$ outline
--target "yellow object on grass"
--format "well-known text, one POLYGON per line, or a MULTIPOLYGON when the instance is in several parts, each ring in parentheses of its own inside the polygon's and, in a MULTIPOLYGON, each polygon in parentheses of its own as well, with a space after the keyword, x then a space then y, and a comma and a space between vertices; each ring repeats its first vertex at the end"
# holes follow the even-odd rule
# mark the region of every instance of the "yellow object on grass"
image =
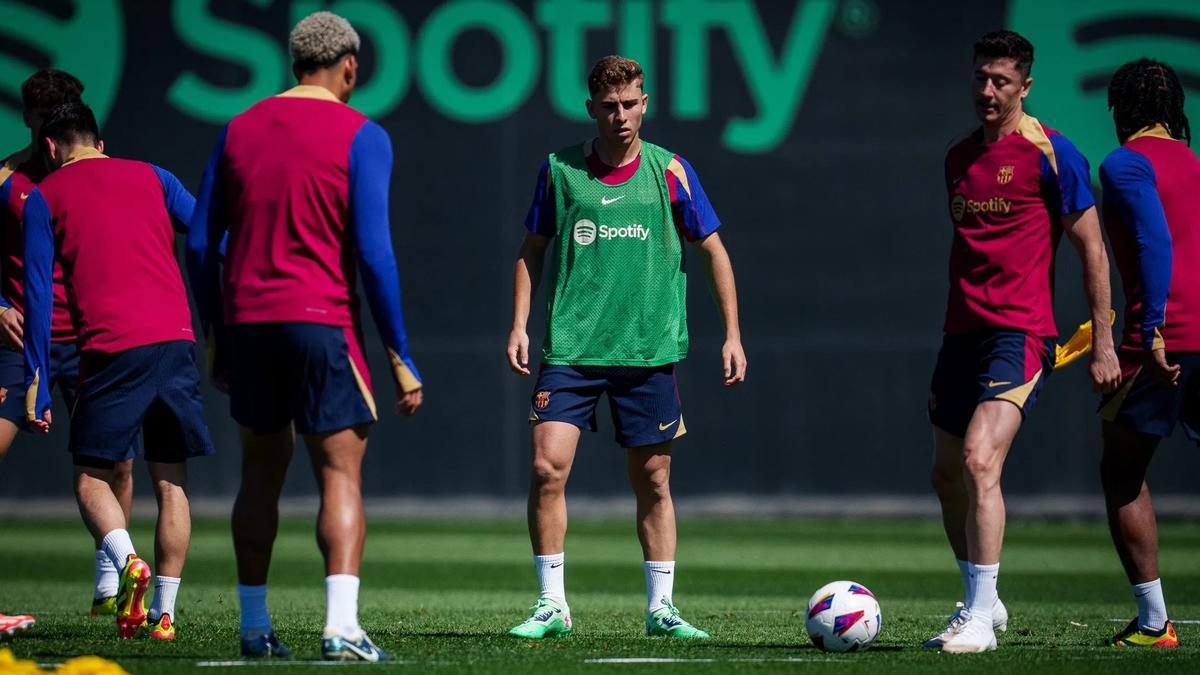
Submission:
MULTIPOLYGON (((1092 321, 1090 320, 1079 326, 1077 330, 1064 344, 1056 345, 1056 353, 1054 366, 1055 370, 1070 364, 1091 351, 1093 330, 1092 321)), ((1115 310, 1110 310, 1110 325, 1115 324, 1116 314, 1115 310)))
MULTIPOLYGON (((49 671, 64 675, 130 675, 118 663, 96 656, 81 656, 69 660, 59 665, 57 669, 49 671)), ((0 649, 0 675, 44 675, 47 671, 41 670, 35 661, 17 659, 10 649, 0 649)))

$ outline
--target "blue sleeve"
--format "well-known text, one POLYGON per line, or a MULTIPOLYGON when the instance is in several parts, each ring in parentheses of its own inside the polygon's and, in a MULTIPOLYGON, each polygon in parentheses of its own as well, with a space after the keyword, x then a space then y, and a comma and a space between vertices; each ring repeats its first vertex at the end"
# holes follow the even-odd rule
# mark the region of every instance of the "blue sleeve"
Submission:
POLYGON ((550 189, 549 163, 546 159, 540 167, 531 204, 525 220, 525 227, 529 232, 548 237, 554 237, 557 229, 557 223, 555 211, 555 202, 550 189))
POLYGON ((35 188, 26 200, 23 215, 24 242, 23 257, 25 278, 24 283, 24 343, 27 420, 39 419, 51 406, 49 369, 48 370, 53 302, 53 283, 54 237, 49 208, 40 190, 35 188))
POLYGON ((678 163, 684 174, 683 178, 673 171, 669 171, 668 179, 675 181, 674 189, 670 191, 675 197, 672 203, 672 209, 676 219, 677 226, 681 227, 688 241, 699 241, 709 236, 720 227, 720 222, 707 196, 693 167, 681 157, 677 156, 673 159, 678 163))
POLYGON ((219 320, 220 300, 221 291, 219 274, 221 261, 224 251, 227 223, 223 222, 220 168, 227 132, 227 126, 221 132, 205 170, 200 189, 189 223, 187 239, 187 265, 190 283, 200 318, 201 329, 207 335, 214 322, 219 320))
POLYGON ((1051 133, 1049 138, 1055 157, 1057 172, 1043 152, 1041 160, 1042 171, 1052 211, 1064 215, 1081 212, 1095 205, 1095 200, 1091 187, 1090 166, 1087 160, 1071 141, 1059 134, 1051 133))
MULTIPOLYGON (((0 209, 7 203, 11 195, 12 180, 11 182, 11 176, 0 183, 0 209)), ((0 294, 0 310, 6 310, 12 307, 11 302, 0 294)), ((4 234, 0 232, 0 238, 4 234)))
POLYGON ((173 174, 157 166, 152 165, 163 187, 166 208, 171 218, 175 231, 187 234, 196 204, 196 200, 192 195, 173 174))
POLYGON ((388 351, 394 376, 403 391, 408 392, 422 387, 421 378, 409 353, 401 303, 401 294, 397 264, 392 244, 388 215, 388 196, 393 157, 390 138, 379 124, 368 121, 358 132, 351 146, 349 168, 350 230, 365 292, 382 339, 388 351))
POLYGON ((1164 324, 1173 264, 1171 235, 1157 188, 1156 177, 1152 166, 1146 156, 1125 148, 1119 148, 1108 156, 1101 166, 1100 175, 1105 201, 1114 206, 1136 242, 1143 310, 1141 339, 1143 348, 1148 350, 1153 348, 1157 328, 1164 324))

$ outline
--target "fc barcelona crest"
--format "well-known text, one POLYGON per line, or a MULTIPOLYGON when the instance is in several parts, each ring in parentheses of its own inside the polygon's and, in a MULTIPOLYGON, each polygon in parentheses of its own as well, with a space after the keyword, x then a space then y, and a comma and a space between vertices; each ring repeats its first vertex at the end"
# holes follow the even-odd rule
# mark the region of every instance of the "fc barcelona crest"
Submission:
POLYGON ((534 407, 538 410, 544 410, 549 406, 551 392, 545 390, 536 392, 534 400, 534 407))
POLYGON ((997 183, 1001 185, 1006 185, 1012 181, 1014 174, 1014 165, 1005 165, 1000 167, 997 177, 997 183))

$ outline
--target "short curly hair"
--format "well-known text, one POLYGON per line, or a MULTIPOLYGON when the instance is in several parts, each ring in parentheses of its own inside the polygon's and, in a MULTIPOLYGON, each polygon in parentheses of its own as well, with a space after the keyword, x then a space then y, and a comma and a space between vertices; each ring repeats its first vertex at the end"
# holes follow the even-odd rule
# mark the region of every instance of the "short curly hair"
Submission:
POLYGON ((1034 60, 1034 47, 1030 41, 1018 33, 1008 30, 1001 30, 987 33, 974 43, 974 59, 992 59, 1007 58, 1012 59, 1016 70, 1025 78, 1029 78, 1034 60))
POLYGON ((22 100, 25 111, 30 112, 37 110, 46 111, 66 103, 79 101, 85 86, 78 78, 62 70, 49 68, 36 71, 20 85, 22 100))
POLYGON ((644 74, 641 65, 635 60, 616 55, 602 57, 593 67, 588 78, 589 93, 593 97, 614 88, 622 88, 627 85, 635 83, 644 88, 644 74))
POLYGON ((299 21, 291 31, 289 39, 289 49, 293 63, 293 70, 298 73, 309 73, 331 66, 348 54, 357 54, 361 45, 360 37, 348 21, 342 17, 327 11, 320 11, 309 15, 299 21))

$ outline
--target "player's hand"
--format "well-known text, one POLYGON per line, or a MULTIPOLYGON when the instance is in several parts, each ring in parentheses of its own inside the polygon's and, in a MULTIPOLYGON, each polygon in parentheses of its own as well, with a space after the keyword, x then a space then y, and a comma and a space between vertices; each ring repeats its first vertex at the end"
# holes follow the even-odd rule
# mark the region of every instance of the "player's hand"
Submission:
POLYGON ((417 389, 406 393, 402 392, 398 392, 396 404, 396 414, 402 416, 413 416, 421 406, 423 402, 423 389, 417 389))
POLYGON ((1153 380, 1161 384, 1169 386, 1177 386, 1181 373, 1181 366, 1177 364, 1171 365, 1167 362, 1164 349, 1154 349, 1145 354, 1143 367, 1147 369, 1153 380))
POLYGON ((50 409, 48 409, 42 414, 42 419, 31 421, 30 426, 35 430, 41 433, 48 433, 50 429, 52 421, 52 415, 50 409))
POLYGON ((0 342, 5 347, 16 350, 23 350, 23 316, 20 311, 14 308, 9 308, 0 314, 0 342))
POLYGON ((514 372, 524 376, 530 375, 528 351, 529 351, 529 339, 527 333, 523 330, 513 329, 509 337, 507 351, 507 355, 510 369, 514 372))
POLYGON ((1105 393, 1110 393, 1119 387, 1121 379, 1120 365, 1112 345, 1108 344, 1102 347, 1094 347, 1089 370, 1093 383, 1093 389, 1098 392, 1105 393))
POLYGON ((723 344, 722 352, 724 383, 728 388, 745 381, 748 363, 745 353, 740 340, 734 339, 729 339, 723 344))
POLYGON ((6 401, 8 393, 8 389, 4 387, 0 387, 0 405, 6 401))

